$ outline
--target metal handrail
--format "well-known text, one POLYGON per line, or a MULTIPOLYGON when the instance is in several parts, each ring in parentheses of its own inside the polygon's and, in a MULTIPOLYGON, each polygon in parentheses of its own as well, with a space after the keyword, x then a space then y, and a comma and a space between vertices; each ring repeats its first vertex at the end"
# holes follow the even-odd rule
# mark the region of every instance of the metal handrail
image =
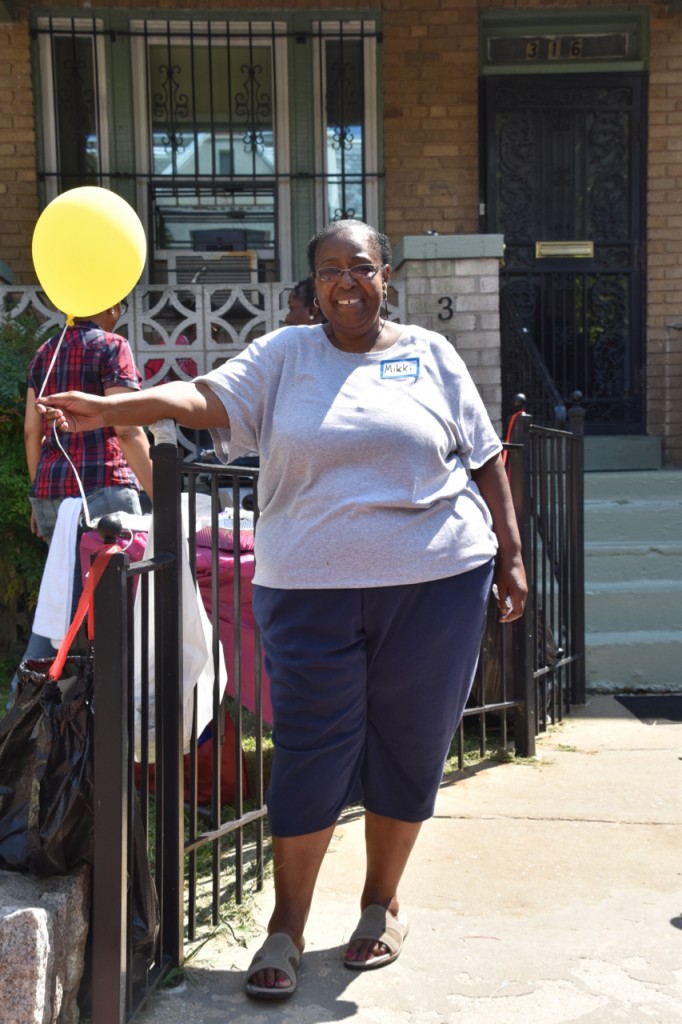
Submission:
POLYGON ((514 399, 519 392, 527 396, 528 408, 533 410, 534 421, 540 425, 562 428, 566 425, 566 405, 547 366, 528 328, 522 324, 508 295, 502 292, 500 296, 500 315, 505 324, 504 335, 505 343, 502 350, 503 414, 508 419, 515 410, 514 399))

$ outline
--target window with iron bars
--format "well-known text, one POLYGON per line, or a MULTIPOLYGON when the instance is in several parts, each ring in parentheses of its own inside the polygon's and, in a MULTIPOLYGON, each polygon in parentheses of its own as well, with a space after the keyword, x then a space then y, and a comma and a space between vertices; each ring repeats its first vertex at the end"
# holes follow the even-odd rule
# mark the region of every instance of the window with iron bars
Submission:
POLYGON ((304 29, 284 16, 277 20, 232 21, 197 15, 181 20, 128 18, 124 13, 104 12, 93 18, 38 17, 33 28, 39 72, 42 136, 40 176, 46 202, 67 188, 93 183, 114 189, 134 205, 147 229, 150 248, 149 275, 159 271, 153 255, 167 252, 248 251, 256 255, 261 280, 286 280, 305 273, 305 242, 317 229, 332 220, 352 216, 379 225, 381 204, 380 113, 378 106, 378 53, 381 37, 374 20, 310 20, 304 29))

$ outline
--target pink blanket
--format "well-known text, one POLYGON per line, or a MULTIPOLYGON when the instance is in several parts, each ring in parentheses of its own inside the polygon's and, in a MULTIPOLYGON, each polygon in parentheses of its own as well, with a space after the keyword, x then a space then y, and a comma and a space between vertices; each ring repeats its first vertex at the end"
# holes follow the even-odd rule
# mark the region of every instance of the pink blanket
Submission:
MULTIPOLYGON (((241 552, 240 571, 241 590, 240 601, 241 623, 241 655, 238 662, 241 670, 241 705, 255 712, 255 627, 252 609, 252 579, 254 571, 254 557, 252 552, 241 552)), ((224 651, 228 676, 227 692, 234 697, 236 680, 235 634, 234 553, 220 549, 218 560, 218 577, 219 585, 218 608, 219 633, 224 651)), ((211 547, 196 546, 196 573, 198 586, 209 618, 213 623, 217 620, 212 607, 212 584, 211 547)), ((269 681, 263 667, 262 672, 262 719, 269 725, 272 721, 269 681)))

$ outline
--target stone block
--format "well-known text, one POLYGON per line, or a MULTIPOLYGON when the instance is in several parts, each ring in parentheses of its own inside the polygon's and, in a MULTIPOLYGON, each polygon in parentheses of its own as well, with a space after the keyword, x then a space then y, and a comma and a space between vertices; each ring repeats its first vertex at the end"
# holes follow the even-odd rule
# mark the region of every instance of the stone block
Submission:
POLYGON ((429 281, 429 289, 432 294, 458 295, 475 293, 477 281, 472 277, 455 277, 451 275, 446 278, 431 278, 429 281))
POLYGON ((68 875, 40 878, 15 872, 0 871, 0 1024, 77 1024, 79 1017, 77 998, 84 967, 84 957, 89 925, 90 879, 89 868, 83 867, 68 875))
POLYGON ((476 329, 476 317, 472 314, 465 314, 456 309, 452 322, 454 329, 459 337, 468 333, 473 333, 476 329))
POLYGON ((460 339, 460 343, 458 347, 458 352, 461 357, 469 369, 473 366, 477 366, 481 364, 480 354, 476 347, 468 343, 463 345, 460 339))
POLYGON ((455 273, 459 276, 470 276, 474 277, 489 276, 493 276, 497 273, 499 266, 499 260, 483 259, 459 259, 454 263, 455 273))
POLYGON ((61 1011, 61 986, 51 986, 50 981, 54 975, 54 965, 50 924, 48 912, 45 908, 4 906, 0 921, 0 956, 3 967, 0 988, 1 1003, 0 1018, 4 1024, 49 1024, 59 1018, 54 1015, 61 1011))
POLYGON ((488 366, 482 365, 478 367, 476 377, 479 387, 484 384, 490 384, 499 387, 500 385, 500 366, 488 366))
POLYGON ((499 275, 480 276, 478 280, 479 292, 486 294, 499 294, 499 275))
POLYGON ((408 296, 409 304, 409 315, 413 317, 419 317, 419 322, 424 325, 424 319, 432 310, 433 300, 430 296, 423 294, 413 294, 408 296))
POLYGON ((493 312, 481 313, 479 317, 479 325, 481 330, 488 331, 496 331, 498 338, 498 347, 499 345, 499 311, 493 312))
POLYGON ((458 311, 466 311, 495 312, 498 307, 498 296, 489 294, 480 294, 470 295, 467 294, 456 297, 456 307, 458 311))
POLYGON ((406 289, 408 296, 415 295, 423 295, 429 293, 429 280, 424 277, 409 277, 406 283, 406 289))
POLYGON ((500 360, 500 353, 499 334, 495 332, 479 330, 475 333, 476 347, 486 352, 486 361, 499 364, 500 360))

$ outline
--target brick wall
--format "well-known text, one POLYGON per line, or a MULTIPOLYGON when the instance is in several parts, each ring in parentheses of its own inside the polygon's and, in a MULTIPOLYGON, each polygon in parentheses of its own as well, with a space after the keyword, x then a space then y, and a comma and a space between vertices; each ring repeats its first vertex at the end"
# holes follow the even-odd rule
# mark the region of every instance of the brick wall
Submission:
POLYGON ((25 283, 34 281, 30 250, 30 243, 37 214, 36 164, 33 93, 27 22, 23 21, 15 24, 0 24, 0 218, 1 230, 0 259, 13 270, 15 282, 25 283))
MULTIPOLYGON (((386 230, 395 245, 403 235, 420 235, 431 229, 443 234, 469 234, 478 232, 478 12, 509 9, 641 7, 641 0, 400 0, 378 0, 374 6, 382 14, 384 41, 382 45, 386 230)), ((651 21, 648 200, 648 432, 666 437, 666 459, 682 465, 682 332, 670 326, 682 320, 682 119, 682 16, 670 16, 665 0, 650 0, 651 21)), ((18 22, 0 25, 0 218, 3 227, 0 259, 11 266, 18 283, 34 283, 29 243, 37 215, 34 109, 26 12, 29 4, 20 0, 18 22)), ((275 5, 280 10, 321 9, 318 0, 286 0, 275 5)), ((245 5, 234 0, 206 0, 206 10, 243 10, 245 5)), ((372 7, 360 0, 337 0, 334 9, 370 12, 372 7)), ((187 8, 186 0, 148 3, 147 10, 187 8)), ((269 0, 251 0, 250 9, 272 12, 274 5, 269 0)), ((102 0, 93 0, 88 10, 111 6, 102 0)), ((132 1, 122 0, 118 7, 137 7, 132 1)))
POLYGON ((682 16, 665 16, 661 15, 652 19, 649 98, 648 187, 648 308, 647 338, 648 374, 647 385, 649 433, 665 437, 666 460, 682 466, 682 331, 672 325, 682 323, 682 16))
POLYGON ((476 3, 458 3, 453 0, 383 0, 383 56, 384 150, 386 181, 386 228, 390 238, 423 234, 431 229, 443 234, 465 234, 478 232, 478 16, 476 3))

